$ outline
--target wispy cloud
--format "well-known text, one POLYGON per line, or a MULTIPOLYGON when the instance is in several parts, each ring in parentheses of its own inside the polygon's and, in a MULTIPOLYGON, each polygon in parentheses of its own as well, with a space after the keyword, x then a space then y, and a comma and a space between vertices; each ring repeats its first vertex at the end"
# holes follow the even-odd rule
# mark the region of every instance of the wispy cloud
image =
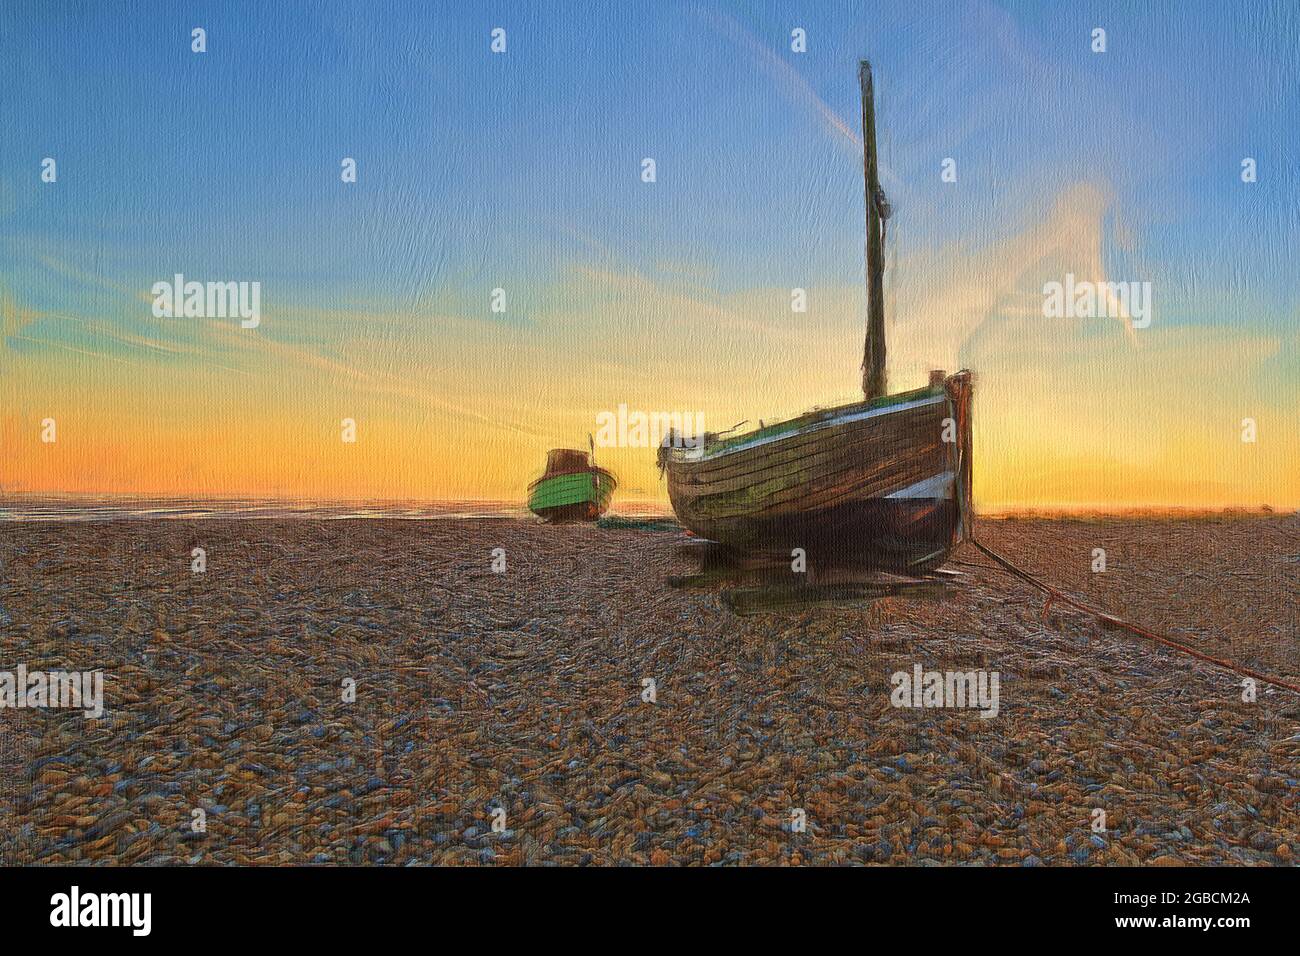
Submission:
POLYGON ((788 63, 731 17, 716 11, 696 7, 692 10, 696 16, 708 23, 718 32, 750 55, 753 62, 772 79, 779 93, 791 104, 810 113, 832 138, 860 156, 863 146, 860 134, 822 99, 804 77, 788 63))

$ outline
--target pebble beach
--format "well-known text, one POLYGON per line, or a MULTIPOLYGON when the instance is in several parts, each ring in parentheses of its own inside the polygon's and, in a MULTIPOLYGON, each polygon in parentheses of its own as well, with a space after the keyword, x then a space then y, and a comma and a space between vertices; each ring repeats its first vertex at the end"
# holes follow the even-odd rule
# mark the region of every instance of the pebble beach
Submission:
MULTIPOLYGON (((309 518, 0 523, 0 671, 103 670, 103 716, 52 708, 0 709, 0 863, 430 865, 1293 865, 1300 850, 1300 695, 1261 684, 1247 701, 1240 675, 1112 630, 1006 575, 969 547, 955 553, 947 596, 737 617, 724 606, 719 588, 673 589, 665 581, 693 569, 680 529, 542 525, 520 518, 314 520, 309 518), (994 717, 969 708, 895 707, 890 677, 915 669, 998 673, 1000 700, 994 717), (205 571, 192 570, 194 548, 204 549, 205 571)), ((1300 683, 1300 522, 1295 515, 1225 514, 1209 516, 981 519, 977 537, 1019 565, 1087 602, 1216 656, 1300 683), (1095 548, 1105 549, 1106 571, 1093 570, 1095 548)))

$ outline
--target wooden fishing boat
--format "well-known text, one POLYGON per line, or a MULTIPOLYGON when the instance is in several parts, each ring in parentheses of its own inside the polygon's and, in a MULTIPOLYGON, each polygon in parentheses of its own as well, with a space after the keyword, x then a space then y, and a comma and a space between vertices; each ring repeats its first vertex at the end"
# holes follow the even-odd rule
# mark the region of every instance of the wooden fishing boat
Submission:
POLYGON ((802 548, 810 566, 863 565, 913 572, 935 567, 971 532, 971 375, 932 372, 928 387, 889 395, 886 386, 883 299, 884 220, 891 214, 878 182, 871 69, 864 60, 861 64, 867 235, 868 322, 863 365, 864 401, 810 412, 796 419, 733 435, 708 434, 693 446, 675 447, 670 437, 658 454, 673 507, 680 521, 695 534, 740 552, 779 552, 789 559, 793 549, 802 548))
POLYGON ((573 449, 554 449, 549 451, 545 474, 529 485, 528 508, 548 523, 595 521, 606 511, 617 482, 613 475, 591 463, 587 452, 573 449))

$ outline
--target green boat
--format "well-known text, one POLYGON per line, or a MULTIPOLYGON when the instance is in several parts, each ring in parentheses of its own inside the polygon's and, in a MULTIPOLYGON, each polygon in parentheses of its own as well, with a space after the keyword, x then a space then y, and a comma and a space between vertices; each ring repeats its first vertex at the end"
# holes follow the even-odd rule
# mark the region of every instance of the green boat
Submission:
POLYGON ((528 508, 545 521, 556 523, 563 522, 594 522, 606 511, 617 483, 613 475, 591 463, 587 452, 573 449, 552 449, 548 454, 546 470, 543 476, 529 485, 528 508))

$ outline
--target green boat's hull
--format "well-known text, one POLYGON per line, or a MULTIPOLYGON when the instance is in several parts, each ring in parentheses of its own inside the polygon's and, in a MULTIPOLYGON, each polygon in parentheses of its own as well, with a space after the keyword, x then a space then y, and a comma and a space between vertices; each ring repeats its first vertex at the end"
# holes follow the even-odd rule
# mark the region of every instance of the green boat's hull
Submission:
POLYGON ((590 471, 543 478, 531 486, 528 504, 529 509, 540 517, 552 521, 596 521, 608 508, 616 483, 612 475, 597 468, 590 471))

